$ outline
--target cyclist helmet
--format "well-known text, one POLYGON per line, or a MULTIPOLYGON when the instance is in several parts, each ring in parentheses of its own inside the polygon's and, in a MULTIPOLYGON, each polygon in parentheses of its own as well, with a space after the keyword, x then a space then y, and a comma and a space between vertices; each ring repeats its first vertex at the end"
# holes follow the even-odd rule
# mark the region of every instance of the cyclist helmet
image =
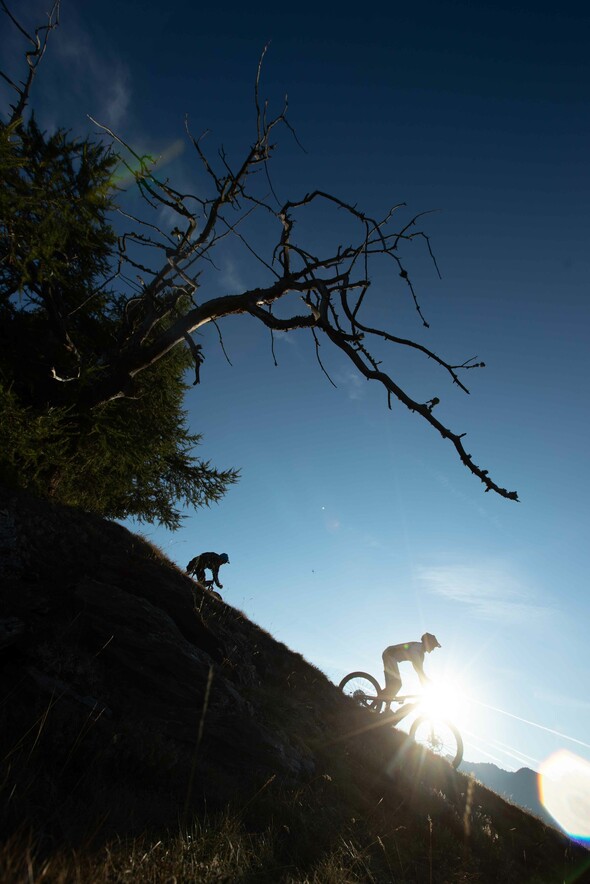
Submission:
POLYGON ((436 637, 436 636, 430 633, 424 633, 421 638, 421 640, 425 648, 430 651, 436 648, 440 648, 441 646, 436 637))
POLYGON ((229 558, 227 554, 225 553, 223 553, 219 556, 221 564, 222 563, 229 563, 229 558))

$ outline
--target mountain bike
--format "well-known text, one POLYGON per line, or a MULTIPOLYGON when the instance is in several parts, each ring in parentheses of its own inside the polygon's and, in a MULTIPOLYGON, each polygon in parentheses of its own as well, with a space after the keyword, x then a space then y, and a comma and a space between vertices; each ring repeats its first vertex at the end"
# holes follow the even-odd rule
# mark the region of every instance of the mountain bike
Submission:
POLYGON ((420 694, 399 696, 392 701, 385 699, 379 683, 373 676, 365 672, 351 672, 342 679, 339 685, 340 690, 355 701, 359 706, 379 715, 388 713, 386 723, 396 726, 405 718, 415 712, 417 716, 410 726, 409 735, 415 742, 448 761, 456 769, 463 758, 463 740, 455 725, 448 720, 420 710, 424 698, 420 694), (392 704, 401 704, 401 708, 392 710, 392 704))

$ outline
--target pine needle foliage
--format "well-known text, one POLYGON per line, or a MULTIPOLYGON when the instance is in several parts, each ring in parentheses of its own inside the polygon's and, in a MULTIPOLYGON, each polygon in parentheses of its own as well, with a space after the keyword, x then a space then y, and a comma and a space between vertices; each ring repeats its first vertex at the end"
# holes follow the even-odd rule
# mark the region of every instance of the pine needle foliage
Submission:
POLYGON ((117 276, 117 238, 110 220, 117 194, 113 176, 119 158, 110 148, 61 130, 49 135, 41 131, 33 116, 26 122, 0 123, 0 480, 113 519, 133 516, 142 521, 157 521, 173 529, 179 527, 182 507, 200 507, 218 501, 239 475, 235 469, 219 471, 193 454, 202 437, 189 431, 183 401, 187 387, 183 379, 192 361, 186 348, 176 348, 140 375, 127 395, 92 407, 84 407, 84 389, 100 377, 105 355, 117 349, 126 319, 123 300, 109 285, 117 276))

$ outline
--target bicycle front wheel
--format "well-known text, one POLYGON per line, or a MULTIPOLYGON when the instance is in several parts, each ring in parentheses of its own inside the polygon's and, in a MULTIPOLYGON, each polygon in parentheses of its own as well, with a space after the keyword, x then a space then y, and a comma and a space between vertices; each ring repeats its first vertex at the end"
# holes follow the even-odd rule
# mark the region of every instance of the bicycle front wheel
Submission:
POLYGON ((419 717, 413 722, 409 732, 410 737, 417 743, 437 755, 446 759, 456 769, 459 765, 463 756, 463 741, 461 735, 454 725, 447 721, 434 719, 426 717, 419 717))
POLYGON ((379 698, 380 686, 374 677, 365 672, 352 672, 343 678, 339 685, 340 690, 346 695, 354 699, 359 706, 368 709, 377 713, 381 712, 385 702, 379 698))

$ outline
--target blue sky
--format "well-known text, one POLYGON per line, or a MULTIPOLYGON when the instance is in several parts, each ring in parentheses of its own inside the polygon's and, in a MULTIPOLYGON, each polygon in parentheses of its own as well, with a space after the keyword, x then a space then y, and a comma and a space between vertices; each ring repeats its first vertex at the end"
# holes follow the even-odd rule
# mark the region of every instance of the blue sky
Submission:
MULTIPOLYGON (((222 328, 231 367, 220 350, 215 330, 204 330, 202 383, 186 397, 192 429, 205 435, 200 453, 220 466, 240 466, 243 477, 218 507, 190 514, 174 536, 149 525, 140 529, 182 566, 200 550, 227 551, 232 562, 222 569, 223 597, 338 681, 350 669, 366 669, 380 676, 382 648, 433 631, 443 646, 427 659, 427 669, 435 679, 461 682, 471 700, 464 714, 468 759, 495 761, 505 768, 535 767, 564 747, 590 762, 588 539, 588 348, 590 75, 587 44, 590 15, 581 4, 453 2, 362 6, 351 12, 279 4, 201 5, 172 0, 146 12, 144 2, 63 3, 62 18, 35 89, 34 102, 43 125, 86 130, 88 113, 137 147, 164 156, 167 175, 182 186, 196 175, 197 161, 182 133, 185 112, 195 132, 210 128, 209 145, 225 145, 231 159, 247 149, 254 131, 253 83, 259 54, 270 39, 260 91, 276 109, 288 92, 289 117, 306 152, 285 132, 280 139, 272 181, 282 199, 296 198, 319 186, 376 215, 402 200, 414 212, 438 209, 424 220, 443 278, 415 244, 409 263, 430 329, 423 329, 399 280, 375 279, 374 312, 393 332, 419 340, 453 362, 477 355, 488 367, 466 374, 470 397, 451 387, 440 369, 389 348, 383 365, 413 397, 439 397, 438 417, 468 437, 470 454, 500 485, 519 491, 520 504, 487 493, 429 426, 397 404, 388 412, 384 391, 369 385, 325 342, 321 355, 338 388, 331 387, 315 361, 312 344, 302 331, 276 340, 278 367, 273 366, 268 331, 245 319, 229 319, 222 328)), ((219 249, 217 274, 206 280, 212 296, 259 283, 259 273, 235 242, 219 249)), ((309 231, 315 246, 340 233, 338 217, 309 231)), ((44 3, 29 0, 31 21, 44 3)))

